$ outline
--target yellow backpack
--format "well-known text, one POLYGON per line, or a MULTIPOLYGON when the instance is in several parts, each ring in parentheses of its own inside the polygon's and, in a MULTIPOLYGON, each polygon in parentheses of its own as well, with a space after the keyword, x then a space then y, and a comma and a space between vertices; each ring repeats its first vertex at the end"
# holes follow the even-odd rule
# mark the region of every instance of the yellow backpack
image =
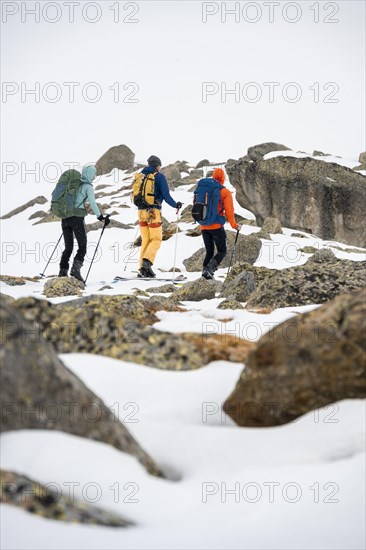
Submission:
POLYGON ((132 198, 134 203, 138 208, 143 209, 152 207, 156 204, 154 192, 155 182, 155 175, 158 173, 156 172, 145 174, 139 171, 134 177, 132 187, 132 198))

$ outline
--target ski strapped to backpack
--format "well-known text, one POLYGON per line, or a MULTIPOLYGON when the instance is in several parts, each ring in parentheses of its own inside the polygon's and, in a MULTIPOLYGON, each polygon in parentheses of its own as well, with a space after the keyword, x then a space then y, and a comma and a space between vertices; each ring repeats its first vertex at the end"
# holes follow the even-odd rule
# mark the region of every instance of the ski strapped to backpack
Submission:
POLYGON ((220 192, 223 187, 218 181, 213 178, 204 178, 199 181, 195 190, 192 211, 192 218, 202 226, 208 226, 215 223, 222 225, 225 223, 226 219, 223 214, 224 208, 220 192))
POLYGON ((155 177, 158 172, 154 172, 145 174, 139 171, 134 177, 132 187, 132 195, 133 203, 139 208, 145 209, 150 208, 156 204, 155 193, 154 195, 155 187, 155 177))
POLYGON ((51 212, 59 218, 64 219, 73 216, 85 216, 86 214, 85 208, 81 208, 83 204, 82 202, 78 207, 74 206, 75 197, 81 184, 81 173, 73 168, 64 172, 61 176, 52 194, 51 203, 51 212))

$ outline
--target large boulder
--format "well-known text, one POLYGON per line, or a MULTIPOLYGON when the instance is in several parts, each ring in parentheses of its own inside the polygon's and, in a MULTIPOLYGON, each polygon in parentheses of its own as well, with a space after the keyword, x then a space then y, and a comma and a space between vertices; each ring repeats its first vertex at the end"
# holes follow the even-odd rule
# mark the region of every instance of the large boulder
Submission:
MULTIPOLYGON (((246 262, 253 264, 259 257, 262 245, 261 240, 254 235, 243 235, 239 234, 238 240, 236 246, 234 255, 232 265, 239 261, 246 262)), ((205 254, 205 249, 203 248, 197 251, 189 258, 183 261, 183 263, 187 271, 191 272, 196 271, 201 271, 205 254)), ((227 231, 227 253, 224 259, 220 265, 220 268, 225 268, 229 267, 236 236, 236 232, 227 231)))
POLYGON ((48 429, 57 430, 109 444, 117 449, 135 456, 151 474, 157 475, 161 472, 156 464, 139 445, 121 422, 116 419, 114 412, 75 375, 65 367, 58 357, 52 345, 42 337, 42 327, 35 322, 28 321, 14 305, 14 303, 0 303, 0 320, 2 339, 2 345, 0 350, 2 418, 0 427, 3 432, 28 429, 48 429))
POLYGON ((121 145, 112 147, 104 154, 100 158, 96 163, 97 175, 101 175, 110 173, 114 168, 131 171, 133 170, 134 166, 135 155, 130 148, 125 145, 121 145))
POLYGON ((226 167, 231 182, 237 190, 236 197, 240 205, 254 213, 259 227, 266 217, 275 217, 281 222, 282 226, 302 230, 327 240, 335 240, 357 246, 366 247, 366 224, 364 214, 366 203, 366 178, 352 170, 334 163, 330 163, 308 157, 302 158, 280 156, 271 159, 254 162, 239 161, 226 167))
POLYGON ((364 287, 366 279, 366 262, 358 262, 347 260, 337 260, 335 263, 332 257, 326 261, 322 261, 308 261, 305 265, 279 270, 273 270, 272 274, 262 281, 250 295, 247 304, 248 308, 264 307, 277 308, 315 304, 322 304, 342 294, 364 287))
MULTIPOLYGON (((286 146, 273 142, 267 142, 269 143, 264 143, 253 146, 248 148, 247 155, 248 158, 253 161, 256 161, 261 159, 267 154, 274 151, 280 151, 291 150, 286 146)), ((242 157, 242 159, 246 159, 246 157, 242 157)))
POLYGON ((263 427, 284 424, 293 420, 309 411, 343 399, 366 397, 366 351, 364 332, 364 320, 366 316, 365 288, 351 294, 342 295, 325 305, 311 312, 291 318, 266 334, 260 339, 256 347, 249 355, 246 365, 233 392, 224 404, 224 410, 241 426, 263 427))

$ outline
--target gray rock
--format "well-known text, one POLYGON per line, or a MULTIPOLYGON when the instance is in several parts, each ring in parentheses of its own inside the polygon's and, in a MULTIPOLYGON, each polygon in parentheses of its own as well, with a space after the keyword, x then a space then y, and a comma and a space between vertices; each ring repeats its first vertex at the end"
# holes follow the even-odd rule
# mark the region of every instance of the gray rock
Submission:
POLYGON ((186 283, 181 287, 177 289, 171 297, 172 300, 177 301, 200 301, 206 299, 214 299, 218 288, 218 282, 214 280, 207 280, 202 277, 200 278, 186 283))
POLYGON ((162 172, 165 176, 169 185, 173 185, 174 183, 175 182, 180 180, 181 178, 181 173, 177 164, 178 163, 174 163, 166 166, 161 169, 161 174, 162 172))
POLYGON ((36 204, 44 204, 48 201, 47 200, 44 196, 37 196, 37 197, 16 208, 4 215, 0 217, 0 219, 8 219, 22 212, 28 208, 33 206, 36 204))
POLYGON ((332 250, 330 249, 319 249, 308 259, 307 263, 314 263, 333 262, 337 262, 338 260, 336 256, 332 250))
POLYGON ((360 152, 359 158, 358 160, 361 165, 366 165, 366 152, 362 152, 361 154, 360 152))
POLYGON ((192 178, 196 178, 198 179, 203 177, 204 175, 204 173, 202 169, 194 169, 192 170, 191 170, 189 175, 191 179, 192 178))
POLYGON ((326 153, 323 152, 318 150, 314 150, 312 154, 312 156, 330 156, 330 154, 326 153))
POLYGON ((275 271, 264 267, 255 267, 246 262, 239 262, 232 267, 229 274, 226 279, 221 290, 220 297, 224 297, 230 299, 234 299, 239 302, 246 302, 258 284, 259 284, 269 278, 275 271))
POLYGON ((176 290, 176 286, 174 284, 170 283, 154 287, 148 287, 150 288, 146 289, 146 292, 155 293, 170 293, 175 291, 176 290))
POLYGON ((120 145, 112 147, 104 154, 100 158, 96 163, 97 175, 107 174, 115 168, 122 170, 127 170, 132 171, 134 167, 134 163, 135 155, 130 148, 125 145, 120 145))
MULTIPOLYGON (((112 228, 123 229, 129 229, 132 227, 131 226, 120 222, 112 218, 111 217, 109 225, 106 227, 106 231, 112 228)), ((86 224, 86 232, 102 230, 104 223, 100 221, 97 221, 90 224, 86 224)))
POLYGON ((239 162, 227 169, 230 180, 237 189, 236 198, 241 205, 253 212, 260 226, 266 217, 276 217, 284 226, 314 234, 323 239, 340 241, 357 246, 366 247, 366 224, 364 214, 366 202, 366 181, 365 177, 344 166, 310 158, 279 157, 253 163, 239 162))
POLYGON ((366 262, 356 262, 348 260, 338 260, 334 262, 308 262, 304 265, 274 271, 274 273, 264 281, 260 283, 248 299, 247 308, 258 307, 280 308, 284 307, 326 303, 338 295, 356 290, 364 286, 366 278, 366 262))
MULTIPOLYGON (((280 151, 291 150, 286 146, 280 144, 272 142, 267 142, 269 143, 264 143, 253 146, 248 148, 247 155, 251 161, 256 161, 261 160, 265 155, 271 152, 276 151, 280 151)), ((244 159, 247 157, 243 157, 244 159)))
MULTIPOLYGON (((150 473, 160 476, 160 470, 156 464, 133 438, 123 424, 117 420, 114 413, 75 375, 65 367, 58 357, 51 344, 46 342, 42 336, 42 328, 37 323, 26 320, 14 303, 1 305, 0 312, 1 331, 4 336, 0 352, 1 378, 1 400, 8 405, 2 408, 1 432, 29 429, 45 429, 60 430, 64 432, 109 444, 119 450, 135 456, 150 473), (26 415, 25 411, 36 411, 26 415)), ((46 308, 52 310, 50 303, 46 308)))
MULTIPOLYGON (((247 236, 239 234, 239 235, 233 259, 233 266, 236 262, 243 261, 253 264, 258 259, 262 245, 260 239, 254 235, 249 235, 247 236)), ((203 248, 194 253, 191 257, 183 261, 186 270, 190 272, 195 271, 201 271, 205 254, 205 249, 203 248)), ((220 268, 227 268, 229 265, 236 236, 236 232, 227 231, 227 246, 228 252, 220 266, 220 268)))
POLYGON ((281 224, 279 220, 275 218, 267 217, 266 217, 263 222, 262 227, 261 229, 263 233, 272 234, 282 234, 283 232, 281 224))
POLYGON ((84 289, 84 284, 76 278, 69 276, 71 277, 57 277, 50 279, 45 283, 44 288, 44 293, 47 298, 59 297, 66 296, 81 296, 84 289))
POLYGON ((225 402, 224 409, 240 426, 261 427, 285 424, 310 411, 344 399, 361 399, 366 397, 366 364, 364 322, 366 314, 365 288, 351 294, 344 294, 323 306, 303 315, 297 315, 264 334, 253 351, 249 355, 245 368, 240 377, 233 392, 225 402))
POLYGON ((210 166, 210 161, 208 159, 204 159, 200 161, 199 161, 195 167, 195 169, 199 169, 205 167, 210 166))

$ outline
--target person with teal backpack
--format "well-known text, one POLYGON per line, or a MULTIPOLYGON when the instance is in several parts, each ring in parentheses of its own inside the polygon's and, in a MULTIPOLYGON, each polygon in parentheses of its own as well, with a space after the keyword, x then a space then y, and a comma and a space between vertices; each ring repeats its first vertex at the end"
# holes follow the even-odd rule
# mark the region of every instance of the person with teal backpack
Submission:
POLYGON ((51 210, 57 217, 61 218, 62 229, 65 245, 65 249, 62 255, 60 263, 59 277, 63 277, 68 276, 69 262, 74 246, 74 236, 78 244, 78 249, 71 268, 70 275, 84 282, 80 272, 86 254, 87 246, 87 237, 84 217, 88 214, 84 204, 89 203, 94 213, 99 221, 103 221, 106 227, 110 222, 109 217, 102 214, 95 200, 94 191, 92 183, 96 175, 96 166, 88 165, 83 168, 82 173, 74 169, 68 170, 62 174, 52 194, 51 203, 51 210))

